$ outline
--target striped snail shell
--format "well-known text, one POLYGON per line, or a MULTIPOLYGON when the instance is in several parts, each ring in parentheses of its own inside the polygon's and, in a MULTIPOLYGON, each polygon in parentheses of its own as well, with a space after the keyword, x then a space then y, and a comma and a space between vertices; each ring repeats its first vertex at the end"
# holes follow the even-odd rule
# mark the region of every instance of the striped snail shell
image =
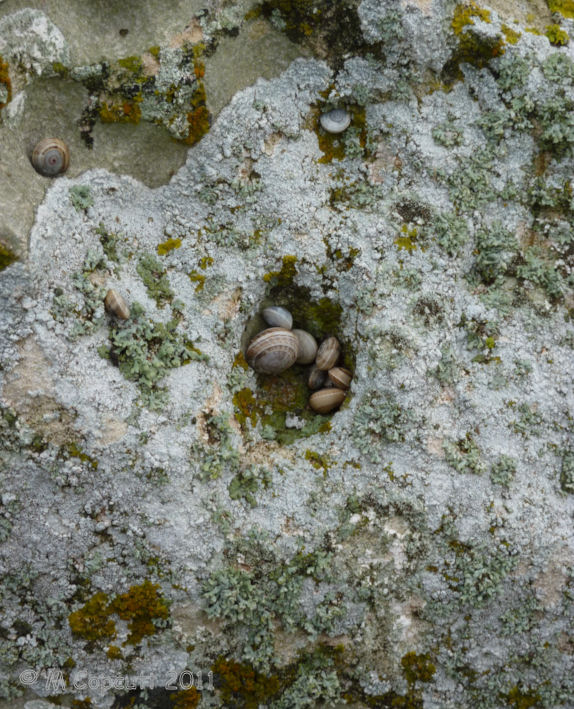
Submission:
POLYGON ((335 109, 320 115, 320 123, 324 130, 330 133, 335 134, 343 132, 351 124, 351 114, 343 109, 335 109))
POLYGON ((299 345, 298 356, 296 362, 299 364, 309 364, 314 361, 318 347, 315 339, 309 332, 299 329, 291 330, 297 337, 299 345))
POLYGON ((318 368, 322 370, 328 370, 334 367, 336 364, 340 354, 340 346, 338 340, 334 337, 330 337, 322 342, 318 349, 315 363, 318 368))
POLYGON ((293 318, 290 312, 281 306, 272 306, 265 308, 262 312, 262 317, 269 326, 274 327, 282 327, 286 329, 291 330, 293 323, 293 318))
POLYGON ((320 370, 315 366, 313 366, 309 374, 308 383, 308 387, 313 390, 317 390, 323 387, 325 383, 326 377, 326 371, 320 370))
POLYGON ((328 376, 330 380, 336 387, 340 389, 345 390, 349 388, 352 377, 352 373, 347 369, 343 367, 334 367, 328 371, 328 376))
POLYGON ((107 312, 114 315, 120 319, 127 320, 130 316, 129 308, 122 296, 113 289, 109 289, 106 294, 104 301, 104 305, 107 312))
POLYGON ((322 414, 328 413, 341 405, 346 396, 346 391, 336 388, 330 388, 326 389, 322 389, 312 394, 309 400, 310 407, 316 412, 322 414))
POLYGON ((70 155, 68 147, 64 142, 56 138, 45 138, 35 145, 31 155, 31 162, 35 170, 40 174, 49 177, 54 177, 63 173, 68 169, 70 155))
POLYGON ((279 327, 273 327, 263 331, 254 337, 247 348, 246 358, 250 366, 257 372, 276 375, 282 373, 294 364, 298 355, 298 341, 296 336, 289 330, 279 327))

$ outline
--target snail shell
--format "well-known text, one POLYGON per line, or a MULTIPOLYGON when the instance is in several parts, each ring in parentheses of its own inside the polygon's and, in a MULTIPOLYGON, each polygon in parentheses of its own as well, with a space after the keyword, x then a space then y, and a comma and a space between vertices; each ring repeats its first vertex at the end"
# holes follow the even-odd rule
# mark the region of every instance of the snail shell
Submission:
POLYGON ((293 322, 293 319, 291 313, 283 307, 277 306, 271 306, 262 310, 262 316, 267 324, 272 327, 280 327, 291 330, 293 322))
POLYGON ((300 329, 295 329, 291 332, 296 335, 299 344, 298 355, 296 362, 300 364, 309 364, 314 361, 318 347, 315 338, 309 333, 300 329))
POLYGON ((322 414, 330 412, 341 405, 346 396, 346 392, 337 388, 329 388, 317 391, 311 395, 309 402, 310 407, 316 412, 322 414))
POLYGON ((340 346, 338 340, 334 337, 329 337, 319 346, 315 362, 317 367, 322 370, 328 370, 334 367, 340 355, 340 346))
POLYGON ((335 109, 320 115, 320 121, 321 125, 325 131, 335 134, 343 132, 351 124, 351 114, 343 109, 335 109))
POLYGON ((64 142, 56 138, 45 138, 35 145, 31 155, 31 162, 35 170, 40 174, 49 177, 54 177, 63 173, 68 169, 70 155, 68 147, 64 142))
POLYGON ((296 336, 289 330, 279 327, 273 327, 263 331, 254 337, 247 349, 246 358, 250 366, 257 372, 268 374, 280 374, 294 364, 298 355, 298 341, 296 336))
POLYGON ((116 316, 121 319, 127 320, 130 316, 130 310, 122 296, 113 289, 109 289, 106 294, 104 301, 104 304, 107 312, 116 316))
POLYGON ((352 378, 352 373, 348 369, 341 367, 334 367, 328 371, 328 376, 331 381, 338 388, 344 390, 348 389, 352 378))
POLYGON ((322 370, 320 370, 314 365, 310 372, 308 380, 308 384, 309 388, 313 390, 317 390, 324 386, 326 378, 326 373, 322 370))

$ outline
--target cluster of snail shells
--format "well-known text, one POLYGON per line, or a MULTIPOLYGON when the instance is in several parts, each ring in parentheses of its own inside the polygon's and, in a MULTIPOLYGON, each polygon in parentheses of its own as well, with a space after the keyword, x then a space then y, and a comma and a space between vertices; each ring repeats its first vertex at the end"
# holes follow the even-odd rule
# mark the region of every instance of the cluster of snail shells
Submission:
POLYGON ((283 307, 273 306, 263 310, 262 315, 267 324, 271 326, 261 332, 252 339, 247 349, 246 356, 249 365, 258 373, 277 375, 285 371, 295 364, 313 364, 308 381, 309 388, 316 391, 310 396, 309 405, 317 413, 327 413, 339 407, 344 400, 352 378, 351 372, 343 367, 336 366, 340 356, 340 345, 335 337, 329 337, 318 346, 314 337, 304 330, 292 329, 293 321, 291 314, 283 307))

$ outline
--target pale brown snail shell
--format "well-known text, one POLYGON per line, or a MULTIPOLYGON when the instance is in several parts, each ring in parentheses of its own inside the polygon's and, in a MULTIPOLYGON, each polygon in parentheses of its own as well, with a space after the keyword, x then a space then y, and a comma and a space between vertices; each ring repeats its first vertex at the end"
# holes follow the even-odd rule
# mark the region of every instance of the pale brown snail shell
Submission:
POLYGON ((112 314, 121 319, 127 320, 130 316, 130 310, 122 296, 113 289, 109 289, 105 297, 104 302, 105 307, 108 313, 112 314))
POLYGON ((352 373, 347 369, 343 367, 334 367, 328 371, 328 376, 331 381, 336 387, 340 389, 345 390, 349 388, 352 377, 352 373))
POLYGON ((329 337, 319 346, 315 362, 317 367, 322 370, 328 370, 334 367, 336 364, 340 354, 340 346, 338 340, 334 337, 329 337))
POLYGON ((315 339, 309 332, 299 329, 291 330, 297 337, 299 345, 298 356, 296 362, 299 364, 309 364, 314 361, 318 347, 315 339))
POLYGON ((254 337, 247 348, 246 357, 249 364, 255 371, 266 374, 281 374, 295 363, 298 355, 298 341, 296 336, 289 330, 279 327, 273 327, 263 331, 254 337))
POLYGON ((322 389, 312 394, 309 400, 310 407, 316 412, 322 414, 328 413, 341 405, 346 396, 346 391, 336 388, 330 388, 326 389, 322 389))
POLYGON ((63 173, 68 169, 70 154, 67 146, 64 142, 57 138, 45 138, 35 145, 30 158, 31 162, 34 168, 39 174, 49 177, 54 177, 63 173))

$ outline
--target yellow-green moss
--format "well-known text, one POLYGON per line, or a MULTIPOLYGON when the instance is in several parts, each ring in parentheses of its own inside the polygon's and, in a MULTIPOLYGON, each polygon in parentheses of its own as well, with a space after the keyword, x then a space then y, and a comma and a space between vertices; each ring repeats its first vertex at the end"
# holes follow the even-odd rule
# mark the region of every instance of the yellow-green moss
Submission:
POLYGON ((189 279, 192 283, 196 283, 195 291, 200 292, 203 290, 205 283, 206 278, 205 275, 198 273, 195 269, 188 274, 189 279))
POLYGON ((504 53, 504 40, 502 36, 489 38, 480 37, 467 28, 474 25, 474 18, 490 23, 491 19, 490 11, 479 7, 476 3, 472 2, 468 5, 460 4, 456 6, 451 24, 453 30, 459 41, 458 47, 443 70, 442 75, 445 84, 450 85, 463 78, 460 68, 460 63, 467 63, 480 68, 486 65, 491 59, 504 53))
POLYGON ((461 4, 457 5, 455 9, 451 25, 456 35, 460 36, 466 26, 475 24, 473 18, 477 18, 485 22, 490 23, 491 21, 491 14, 489 10, 481 8, 474 2, 472 2, 467 5, 461 4))
POLYGON ((250 420, 253 427, 255 427, 259 416, 262 412, 261 407, 259 407, 251 389, 248 388, 244 388, 234 394, 233 398, 233 402, 235 409, 235 418, 243 427, 247 420, 250 420))
POLYGON ((326 475, 330 464, 329 456, 324 456, 315 451, 307 449, 305 453, 305 459, 309 461, 314 468, 323 470, 326 475))
POLYGON ((208 256, 206 257, 202 257, 199 262, 199 267, 203 270, 204 270, 213 265, 214 261, 213 257, 208 256))
POLYGON ((198 85, 193 94, 191 101, 192 110, 187 114, 188 132, 184 140, 186 144, 192 145, 196 143, 209 131, 210 125, 210 115, 206 105, 206 96, 205 87, 202 79, 205 71, 204 64, 197 59, 194 60, 194 72, 198 81, 198 85))
POLYGON ((116 614, 123 620, 128 622, 129 635, 124 644, 130 644, 135 645, 140 643, 143 637, 155 634, 156 630, 152 620, 157 619, 166 620, 169 616, 169 611, 165 601, 158 592, 159 586, 146 580, 143 584, 131 587, 127 592, 118 596, 111 602, 110 607, 111 612, 116 614))
POLYGON ((280 691, 281 685, 278 677, 274 675, 268 676, 258 672, 250 664, 234 662, 223 657, 219 657, 212 666, 212 671, 221 684, 221 698, 226 706, 240 706, 246 709, 256 709, 262 705, 266 705, 270 699, 280 691))
POLYGON ((555 12, 560 13, 564 17, 571 19, 574 19, 574 0, 547 0, 548 6, 551 12, 555 12))
POLYGON ((100 120, 104 123, 127 123, 138 124, 141 118, 141 109, 138 102, 135 98, 133 101, 126 101, 114 103, 103 101, 99 109, 100 120))
POLYGON ((161 256, 165 255, 171 251, 175 249, 179 249, 181 247, 182 241, 180 238, 169 238, 166 242, 160 243, 157 247, 157 253, 161 256))
POLYGON ((270 283, 276 286, 284 287, 292 284, 294 279, 297 274, 297 266, 296 268, 297 257, 293 255, 285 255, 282 259, 282 266, 280 271, 274 271, 264 274, 263 279, 266 283, 270 283))
POLYGON ((140 73, 143 68, 143 62, 139 56, 129 56, 118 60, 118 65, 123 68, 127 69, 129 72, 136 73, 140 73))
POLYGON ((409 684, 413 684, 418 681, 426 683, 431 682, 436 671, 436 667, 431 661, 429 654, 418 654, 412 651, 402 656, 401 663, 405 678, 409 684))
POLYGON ((133 586, 125 593, 117 596, 109 602, 105 593, 99 592, 92 596, 82 608, 71 613, 68 618, 69 624, 73 634, 82 638, 92 645, 97 642, 101 642, 115 638, 117 634, 115 623, 111 616, 116 615, 121 619, 128 622, 129 635, 124 644, 136 645, 140 643, 143 637, 155 634, 156 630, 153 620, 166 620, 169 616, 169 611, 165 601, 158 592, 159 586, 147 580, 140 585, 133 586))
POLYGON ((121 659, 124 657, 120 648, 114 645, 110 645, 106 653, 107 657, 112 660, 121 659))
POLYGON ((160 46, 156 45, 154 45, 147 50, 149 54, 153 56, 155 59, 159 59, 160 51, 160 46))
POLYGON ((80 609, 71 613, 68 619, 71 631, 75 635, 80 637, 85 640, 91 645, 97 642, 109 640, 115 638, 117 633, 115 623, 110 617, 108 599, 104 592, 98 592, 88 600, 86 604, 80 609))
POLYGON ((170 695, 170 698, 173 703, 172 709, 195 709, 199 704, 201 700, 201 693, 194 687, 174 693, 170 695))
POLYGON ((540 706, 540 695, 534 691, 524 691, 517 686, 514 686, 507 694, 502 696, 506 701, 507 705, 519 709, 529 709, 532 707, 536 707, 540 706))
POLYGON ((53 62, 52 67, 53 71, 57 74, 62 78, 67 78, 69 74, 69 70, 63 63, 59 62, 53 62))
MULTIPOLYGON (((0 272, 9 266, 17 260, 17 255, 7 247, 0 243, 0 272)), ((0 109, 2 107, 0 103, 0 109)))
POLYGON ((403 249, 409 251, 413 251, 418 248, 416 241, 418 231, 416 227, 414 227, 409 230, 407 225, 403 224, 401 228, 401 234, 394 240, 394 244, 398 246, 399 250, 403 249))
POLYGON ((98 461, 94 458, 88 455, 81 450, 76 444, 72 442, 66 445, 65 448, 69 456, 76 458, 84 462, 89 463, 94 470, 97 470, 98 466, 98 461))
POLYGON ((512 29, 512 28, 505 24, 501 24, 501 29, 505 37, 507 43, 512 45, 516 45, 521 35, 521 33, 512 29))
POLYGON ((569 41, 569 37, 568 33, 564 30, 557 24, 546 25, 545 37, 546 36, 551 44, 555 46, 562 46, 567 45, 569 41))

